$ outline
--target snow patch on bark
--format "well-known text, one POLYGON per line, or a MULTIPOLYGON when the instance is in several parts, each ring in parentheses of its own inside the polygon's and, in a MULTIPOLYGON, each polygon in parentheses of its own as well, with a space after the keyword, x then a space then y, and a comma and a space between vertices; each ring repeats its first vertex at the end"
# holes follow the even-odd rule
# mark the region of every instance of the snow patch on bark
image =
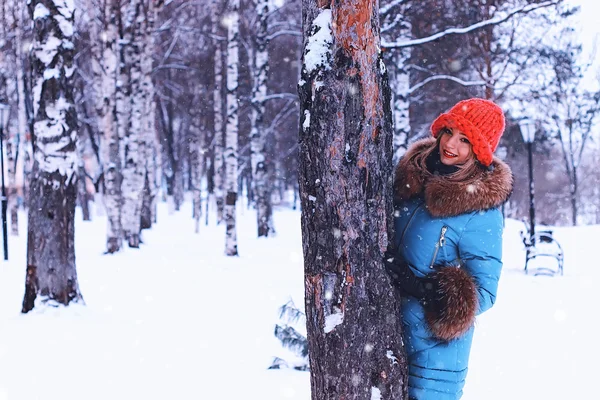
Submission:
POLYGON ((48 17, 50 14, 49 10, 42 4, 38 3, 34 9, 33 20, 44 18, 48 17))
POLYGON ((36 50, 35 55, 44 65, 49 65, 57 54, 59 46, 61 45, 61 40, 56 37, 52 36, 47 38, 46 42, 39 43, 40 47, 36 50))
POLYGON ((386 357, 390 360, 392 361, 392 365, 396 365, 398 364, 398 360, 396 356, 395 356, 391 350, 388 350, 386 353, 386 357))
POLYGON ((324 332, 326 333, 330 333, 337 326, 343 323, 344 319, 344 314, 339 308, 335 307, 334 308, 334 312, 326 317, 325 320, 324 332))
POLYGON ((371 400, 382 400, 382 397, 380 389, 376 387, 372 387, 371 390, 371 400))
POLYGON ((313 22, 312 30, 313 34, 309 37, 309 41, 306 48, 307 50, 304 63, 306 71, 309 74, 313 72, 316 68, 322 65, 326 70, 330 69, 329 61, 330 57, 330 47, 333 42, 333 36, 331 27, 332 17, 331 9, 321 10, 321 13, 317 16, 313 22))
POLYGON ((54 68, 50 69, 46 69, 43 74, 44 80, 57 79, 60 77, 60 72, 58 69, 54 68))
POLYGON ((304 112, 303 131, 307 131, 310 127, 310 110, 305 110, 304 112))

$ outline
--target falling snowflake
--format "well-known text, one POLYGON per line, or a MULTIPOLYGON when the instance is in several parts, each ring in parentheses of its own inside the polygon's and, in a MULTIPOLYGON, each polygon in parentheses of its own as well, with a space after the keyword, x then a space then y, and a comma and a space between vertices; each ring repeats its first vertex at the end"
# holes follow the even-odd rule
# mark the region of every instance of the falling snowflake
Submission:
POLYGON ((228 13, 224 15, 220 22, 221 24, 224 28, 229 29, 231 26, 233 22, 235 17, 233 13, 228 13))

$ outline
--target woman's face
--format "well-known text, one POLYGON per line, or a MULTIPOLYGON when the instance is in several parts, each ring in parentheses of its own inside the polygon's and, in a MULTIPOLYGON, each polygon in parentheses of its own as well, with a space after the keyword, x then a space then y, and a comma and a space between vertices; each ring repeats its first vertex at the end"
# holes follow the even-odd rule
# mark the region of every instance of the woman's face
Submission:
POLYGON ((453 128, 445 128, 439 133, 441 134, 439 149, 441 162, 446 165, 454 166, 463 164, 473 156, 472 146, 467 137, 457 129, 453 128))

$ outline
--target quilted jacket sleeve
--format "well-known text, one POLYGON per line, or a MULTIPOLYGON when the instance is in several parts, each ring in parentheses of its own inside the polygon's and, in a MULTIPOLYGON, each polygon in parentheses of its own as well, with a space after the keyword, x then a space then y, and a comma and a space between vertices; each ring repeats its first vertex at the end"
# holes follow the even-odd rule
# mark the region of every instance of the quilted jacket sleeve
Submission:
POLYGON ((495 302, 500 274, 502 267, 502 238, 504 221, 501 212, 496 208, 474 214, 466 225, 458 245, 459 255, 466 270, 470 273, 474 280, 478 291, 479 309, 476 314, 480 314, 492 307, 495 302))

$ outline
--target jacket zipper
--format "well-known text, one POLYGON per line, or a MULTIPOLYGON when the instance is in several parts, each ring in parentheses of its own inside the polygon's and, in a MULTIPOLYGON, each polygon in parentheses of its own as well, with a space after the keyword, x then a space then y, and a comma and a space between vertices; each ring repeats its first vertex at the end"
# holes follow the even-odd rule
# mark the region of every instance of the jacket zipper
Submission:
POLYGON ((440 238, 439 239, 435 246, 435 250, 430 264, 430 269, 433 269, 439 250, 439 249, 445 245, 445 235, 448 229, 448 227, 444 225, 441 230, 440 238))
POLYGON ((402 245, 404 244, 404 240, 405 234, 416 213, 423 204, 424 203, 421 203, 414 209, 403 231, 401 237, 400 244, 402 245))

